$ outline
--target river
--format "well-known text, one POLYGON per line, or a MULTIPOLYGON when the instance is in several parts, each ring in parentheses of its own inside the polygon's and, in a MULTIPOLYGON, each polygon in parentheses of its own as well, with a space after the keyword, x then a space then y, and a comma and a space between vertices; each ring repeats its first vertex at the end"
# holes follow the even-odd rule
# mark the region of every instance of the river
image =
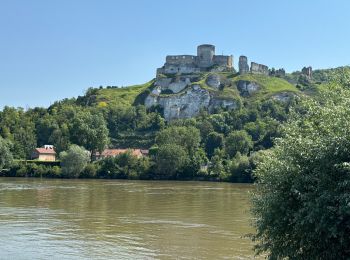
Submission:
POLYGON ((223 183, 196 182, 136 181, 102 180, 71 180, 49 179, 0 178, 0 259, 201 259, 253 259, 252 242, 244 236, 254 231, 250 226, 251 217, 249 213, 249 193, 252 189, 252 185, 246 185, 223 183))

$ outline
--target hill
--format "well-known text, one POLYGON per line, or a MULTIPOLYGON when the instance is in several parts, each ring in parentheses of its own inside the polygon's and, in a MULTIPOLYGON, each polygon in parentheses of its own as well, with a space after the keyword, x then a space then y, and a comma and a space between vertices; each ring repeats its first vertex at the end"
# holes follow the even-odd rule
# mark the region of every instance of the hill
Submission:
MULTIPOLYGON (((222 84, 218 89, 207 84, 207 80, 210 73, 199 73, 199 79, 177 93, 163 91, 159 96, 170 98, 175 95, 180 95, 186 91, 190 86, 197 85, 204 89, 209 91, 213 96, 224 99, 243 99, 248 98, 241 95, 237 87, 238 83, 241 81, 252 82, 262 87, 249 97, 254 100, 268 97, 275 94, 288 92, 297 94, 301 92, 295 85, 282 78, 272 77, 263 75, 251 74, 239 75, 235 73, 220 72, 222 73, 215 73, 220 77, 222 84)), ((155 87, 156 78, 144 84, 124 87, 115 87, 97 88, 93 94, 94 98, 89 98, 94 102, 90 102, 90 105, 100 106, 113 105, 117 104, 123 106, 144 105, 146 96, 150 94, 155 87)), ((91 95, 91 93, 87 93, 87 95, 91 95)))

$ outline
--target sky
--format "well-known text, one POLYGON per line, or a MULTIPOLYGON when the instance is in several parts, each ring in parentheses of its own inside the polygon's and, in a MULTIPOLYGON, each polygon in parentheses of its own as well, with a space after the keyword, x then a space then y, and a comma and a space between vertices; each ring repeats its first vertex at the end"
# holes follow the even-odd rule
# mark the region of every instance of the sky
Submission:
POLYGON ((284 67, 288 73, 310 65, 314 68, 327 68, 341 66, 350 64, 350 24, 349 20, 350 0, 295 0, 291 1, 271 0, 210 0, 178 0, 174 1, 154 0, 0 0, 0 108, 6 106, 23 107, 48 106, 57 100, 83 95, 89 87, 108 86, 124 86, 144 83, 155 77, 156 69, 164 64, 166 55, 175 54, 196 54, 196 46, 204 43, 215 44, 217 54, 233 55, 236 69, 239 55, 246 55, 249 60, 277 68, 284 67))

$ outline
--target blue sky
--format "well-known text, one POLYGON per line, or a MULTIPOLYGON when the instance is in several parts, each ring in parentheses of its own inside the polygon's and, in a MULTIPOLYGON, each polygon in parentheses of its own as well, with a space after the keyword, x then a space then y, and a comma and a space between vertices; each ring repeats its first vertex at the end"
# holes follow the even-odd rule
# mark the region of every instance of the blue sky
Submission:
POLYGON ((217 53, 233 54, 236 68, 239 55, 245 54, 249 59, 275 68, 284 67, 288 72, 300 69, 305 65, 311 65, 315 68, 327 68, 350 64, 350 35, 349 20, 350 1, 344 0, 327 1, 323 0, 264 1, 258 0, 243 1, 233 0, 178 0, 174 1, 158 0, 37 0, 0 0, 0 107, 7 105, 24 107, 47 106, 59 99, 81 95, 89 86, 112 85, 122 86, 143 83, 153 78, 157 67, 163 65, 166 54, 195 54, 197 45, 204 43, 216 44, 217 53))

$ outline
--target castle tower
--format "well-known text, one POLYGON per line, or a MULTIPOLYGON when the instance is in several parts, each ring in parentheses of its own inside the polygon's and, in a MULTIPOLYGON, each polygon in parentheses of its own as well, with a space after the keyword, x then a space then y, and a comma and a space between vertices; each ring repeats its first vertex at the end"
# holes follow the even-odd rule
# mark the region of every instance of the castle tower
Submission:
POLYGON ((248 60, 246 56, 240 56, 239 59, 239 74, 241 75, 245 74, 249 72, 249 69, 248 60))
POLYGON ((310 66, 308 67, 303 67, 302 72, 302 74, 306 76, 307 78, 311 79, 312 77, 312 67, 310 66))
POLYGON ((203 68, 207 68, 213 65, 213 61, 215 53, 215 47, 214 45, 206 44, 202 44, 204 45, 199 45, 197 48, 197 63, 198 67, 203 68))

